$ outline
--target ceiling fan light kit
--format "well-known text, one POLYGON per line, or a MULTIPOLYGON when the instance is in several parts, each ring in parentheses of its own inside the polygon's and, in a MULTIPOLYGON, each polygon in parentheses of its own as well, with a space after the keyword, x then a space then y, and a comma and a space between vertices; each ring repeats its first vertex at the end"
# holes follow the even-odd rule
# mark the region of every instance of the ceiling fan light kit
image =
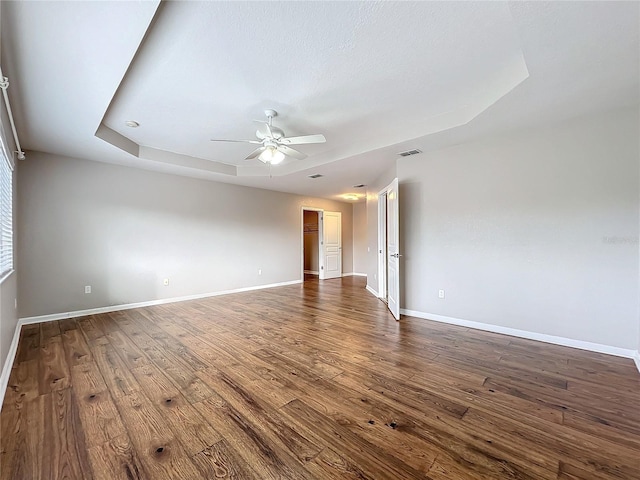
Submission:
POLYGON ((290 137, 286 137, 283 130, 272 125, 272 119, 278 115, 276 111, 272 109, 268 109, 264 111, 268 121, 257 121, 266 125, 266 133, 258 129, 256 133, 257 140, 233 140, 213 139, 210 141, 219 142, 226 142, 259 144, 260 146, 246 157, 245 160, 251 160, 256 158, 266 164, 271 165, 276 165, 282 162, 286 157, 301 160, 307 157, 307 155, 295 149, 290 147, 290 145, 310 144, 326 143, 325 135, 319 134, 290 137))
POLYGON ((259 156, 258 159, 266 164, 270 163, 272 165, 276 165, 280 163, 284 160, 285 156, 282 152, 278 150, 276 146, 267 146, 264 150, 259 156))

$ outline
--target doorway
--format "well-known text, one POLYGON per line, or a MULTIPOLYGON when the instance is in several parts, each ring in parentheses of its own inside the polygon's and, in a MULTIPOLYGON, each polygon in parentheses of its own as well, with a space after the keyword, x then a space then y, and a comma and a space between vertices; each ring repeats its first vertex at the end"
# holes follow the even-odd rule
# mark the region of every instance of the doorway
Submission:
POLYGON ((402 256, 399 252, 399 215, 398 192, 398 182, 397 177, 392 183, 378 193, 378 247, 379 259, 378 264, 379 296, 387 305, 396 320, 400 320, 400 257, 402 256))
POLYGON ((303 210, 303 281, 318 279, 320 270, 320 251, 319 218, 322 211, 310 210, 303 210))
POLYGON ((302 207, 302 247, 301 276, 302 280, 325 279, 342 277, 342 239, 341 222, 342 216, 341 212, 332 212, 310 207, 302 207))

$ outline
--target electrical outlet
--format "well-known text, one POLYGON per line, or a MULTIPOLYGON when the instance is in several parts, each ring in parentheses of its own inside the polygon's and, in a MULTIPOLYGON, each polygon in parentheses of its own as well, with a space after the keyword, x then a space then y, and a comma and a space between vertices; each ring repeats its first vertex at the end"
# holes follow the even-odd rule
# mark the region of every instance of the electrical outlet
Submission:
POLYGON ((262 270, 260 269, 258 269, 258 275, 262 275, 262 270))
POLYGON ((438 293, 438 298, 443 299, 445 298, 445 290, 439 290, 438 293))
POLYGON ((168 286, 169 284, 169 280, 168 278, 164 278, 163 283, 164 286, 168 286))
POLYGON ((87 285, 88 286, 85 286, 84 292, 85 294, 89 294, 93 291, 92 290, 91 286, 87 285))

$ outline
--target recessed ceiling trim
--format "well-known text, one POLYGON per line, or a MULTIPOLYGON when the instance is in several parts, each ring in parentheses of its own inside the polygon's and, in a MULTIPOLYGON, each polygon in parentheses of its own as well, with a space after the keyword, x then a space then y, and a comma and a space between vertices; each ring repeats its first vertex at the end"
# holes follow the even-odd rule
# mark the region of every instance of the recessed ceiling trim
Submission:
POLYGON ((103 124, 100 124, 95 134, 95 136, 116 147, 136 157, 140 157, 140 146, 123 135, 115 131, 103 124))

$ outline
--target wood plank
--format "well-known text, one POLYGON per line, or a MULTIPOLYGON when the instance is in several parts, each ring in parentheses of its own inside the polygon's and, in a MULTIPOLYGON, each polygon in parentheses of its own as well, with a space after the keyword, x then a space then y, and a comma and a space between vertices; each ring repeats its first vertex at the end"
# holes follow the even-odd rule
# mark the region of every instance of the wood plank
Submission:
POLYGON ((387 479, 410 478, 419 478, 425 475, 399 461, 393 456, 387 454, 381 449, 365 440, 337 423, 330 421, 323 415, 299 400, 294 400, 281 409, 288 413, 291 417, 295 417, 304 426, 308 433, 312 432, 343 451, 348 451, 351 459, 372 478, 387 479))
POLYGON ((139 385, 120 357, 112 345, 107 344, 105 345, 95 345, 92 350, 94 360, 98 367, 112 397, 116 398, 135 393, 139 391, 139 385))
POLYGON ((41 454, 43 458, 40 478, 80 478, 89 480, 93 478, 85 438, 85 432, 81 427, 78 404, 72 389, 68 388, 63 390, 57 390, 43 396, 44 402, 44 418, 48 420, 44 424, 42 448, 41 454))
POLYGON ((220 432, 229 443, 235 446, 237 452, 255 471, 258 477, 262 479, 274 479, 285 478, 308 479, 312 478, 294 459, 277 445, 272 443, 241 413, 220 398, 213 397, 194 405, 216 430, 220 432))
POLYGON ((133 393, 129 395, 118 397, 116 402, 132 443, 136 450, 139 459, 151 479, 172 479, 199 478, 200 474, 181 444, 167 425, 164 418, 141 393, 133 393))
POLYGON ((243 412, 247 419, 254 425, 256 429, 270 441, 295 456, 302 464, 315 457, 323 448, 321 444, 308 436, 303 436, 288 422, 282 420, 276 411, 260 399, 261 391, 255 387, 252 380, 240 375, 234 374, 233 370, 213 372, 211 370, 199 372, 205 382, 212 386, 221 397, 236 410, 243 412))
POLYGON ((215 478, 378 479, 423 478, 437 480, 519 479, 624 480, 640 478, 640 378, 631 360, 407 317, 396 323, 384 304, 364 291, 364 279, 351 277, 143 308, 25 326, 0 416, 0 480, 55 478, 154 479, 215 478))
POLYGON ((61 335, 60 327, 58 321, 51 321, 47 322, 39 323, 40 327, 40 339, 41 345, 45 343, 51 338, 56 336, 61 335))
POLYGON ((244 480, 259 479, 245 461, 230 447, 226 441, 222 440, 193 456, 194 462, 201 472, 204 478, 236 480, 244 480))
POLYGON ((16 355, 15 362, 18 363, 38 358, 41 339, 40 338, 40 327, 37 323, 33 325, 24 325, 21 330, 20 335, 20 339, 16 355))
POLYGON ((70 367, 92 361, 92 358, 89 347, 83 334, 78 328, 65 331, 62 335, 62 339, 65 352, 65 356, 67 364, 70 367))
POLYGON ((138 457, 137 453, 126 433, 120 436, 116 437, 103 444, 89 448, 89 456, 95 480, 144 480, 150 478, 146 472, 138 457))
POLYGON ((47 344, 40 346, 39 364, 38 368, 39 374, 39 394, 42 395, 55 391, 68 388, 70 385, 70 374, 68 366, 61 336, 51 337, 47 344))
POLYGON ((149 361, 143 350, 138 347, 126 334, 119 330, 113 330, 105 335, 111 344, 120 356, 127 368, 132 369, 149 363, 149 361))
POLYGON ((222 436, 211 427, 201 415, 182 395, 159 369, 152 365, 146 365, 132 370, 132 372, 148 398, 162 415, 165 421, 181 442, 189 455, 193 455, 222 440, 222 436))
POLYGON ((78 404, 80 418, 83 428, 86 433, 86 442, 89 447, 101 445, 115 438, 126 434, 122 421, 104 381, 97 366, 92 362, 72 367, 71 372, 72 381, 78 404))
POLYGON ((19 409, 12 405, 3 405, 2 414, 2 451, 0 455, 0 479, 5 480, 28 479, 42 479, 44 457, 43 456, 45 437, 44 433, 51 421, 50 416, 45 415, 45 405, 49 397, 43 394, 21 404, 19 409))

